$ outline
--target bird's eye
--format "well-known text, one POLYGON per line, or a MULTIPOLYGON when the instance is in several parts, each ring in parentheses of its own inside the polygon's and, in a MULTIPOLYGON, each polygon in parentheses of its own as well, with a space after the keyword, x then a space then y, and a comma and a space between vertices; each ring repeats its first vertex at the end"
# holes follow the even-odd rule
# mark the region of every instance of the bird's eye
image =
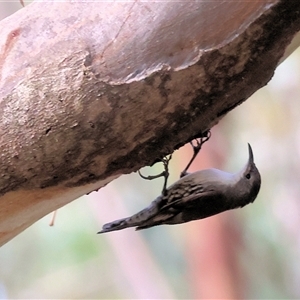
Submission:
POLYGON ((251 175, 248 173, 247 175, 246 173, 246 178, 249 179, 250 179, 251 175))

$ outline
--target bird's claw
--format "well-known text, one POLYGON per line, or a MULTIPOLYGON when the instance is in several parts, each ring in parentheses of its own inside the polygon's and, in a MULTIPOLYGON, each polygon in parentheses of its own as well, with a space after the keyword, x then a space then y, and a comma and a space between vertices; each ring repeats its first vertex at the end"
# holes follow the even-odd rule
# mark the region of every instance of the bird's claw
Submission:
POLYGON ((211 135, 210 129, 205 136, 200 138, 196 138, 196 139, 190 142, 191 145, 193 149, 193 155, 191 159, 184 170, 181 172, 180 177, 181 178, 187 175, 188 173, 187 171, 196 157, 200 151, 202 147, 203 144, 210 139, 211 135), (195 141, 196 141, 196 145, 192 142, 195 141))
POLYGON ((167 182, 169 175, 169 170, 168 165, 169 167, 169 161, 171 160, 172 156, 172 154, 170 154, 169 157, 165 157, 161 159, 162 164, 163 162, 164 167, 164 171, 157 175, 153 175, 145 176, 141 174, 140 170, 138 170, 139 175, 144 179, 149 180, 158 179, 156 178, 164 177, 164 183, 162 191, 162 195, 164 195, 166 194, 167 186, 167 182))

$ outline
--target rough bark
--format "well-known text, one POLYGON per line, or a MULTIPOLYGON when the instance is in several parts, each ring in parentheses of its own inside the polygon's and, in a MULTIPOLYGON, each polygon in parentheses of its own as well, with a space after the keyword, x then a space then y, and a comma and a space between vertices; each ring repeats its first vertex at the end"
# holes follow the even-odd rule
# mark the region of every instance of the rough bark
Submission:
POLYGON ((39 2, 31 4, 0 23, 0 204, 0 246, 44 215, 84 194, 99 188, 120 175, 134 171, 171 152, 213 126, 229 111, 244 101, 253 93, 269 81, 286 48, 300 27, 300 2, 287 0, 259 1, 240 1, 177 2, 133 2, 113 3, 39 2))

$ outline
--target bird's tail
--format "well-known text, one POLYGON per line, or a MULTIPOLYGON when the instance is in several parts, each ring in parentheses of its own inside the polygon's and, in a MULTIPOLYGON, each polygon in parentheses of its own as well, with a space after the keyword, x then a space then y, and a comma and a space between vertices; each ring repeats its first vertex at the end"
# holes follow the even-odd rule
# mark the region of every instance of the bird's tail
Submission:
POLYGON ((129 227, 136 226, 134 225, 130 225, 128 221, 127 220, 131 218, 129 217, 130 218, 125 218, 114 221, 103 225, 102 230, 97 233, 99 234, 104 233, 117 230, 123 229, 129 227))
POLYGON ((133 216, 117 220, 103 225, 102 230, 97 233, 99 234, 104 233, 112 231, 119 230, 130 227, 141 226, 148 220, 158 213, 159 210, 161 205, 161 197, 159 197, 151 203, 148 207, 142 210, 134 215, 133 216))

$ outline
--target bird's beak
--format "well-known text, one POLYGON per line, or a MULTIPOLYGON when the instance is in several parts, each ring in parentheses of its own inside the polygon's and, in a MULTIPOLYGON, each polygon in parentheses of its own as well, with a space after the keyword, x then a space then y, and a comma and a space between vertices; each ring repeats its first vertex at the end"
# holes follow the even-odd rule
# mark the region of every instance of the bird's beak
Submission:
POLYGON ((249 143, 248 142, 249 157, 248 161, 248 165, 250 165, 254 163, 254 159, 252 149, 249 143))

